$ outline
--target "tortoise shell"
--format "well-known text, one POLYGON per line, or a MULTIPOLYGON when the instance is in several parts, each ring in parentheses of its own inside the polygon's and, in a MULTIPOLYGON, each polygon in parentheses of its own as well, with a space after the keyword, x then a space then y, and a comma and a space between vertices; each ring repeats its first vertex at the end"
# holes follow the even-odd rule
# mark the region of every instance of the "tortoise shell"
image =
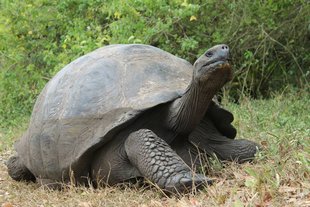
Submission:
POLYGON ((156 106, 173 100, 179 97, 184 93, 192 78, 193 66, 188 62, 160 49, 151 46, 135 44, 131 45, 119 45, 102 47, 77 59, 66 66, 51 79, 40 94, 35 104, 28 129, 15 146, 20 157, 28 169, 37 177, 46 177, 57 180, 68 179, 70 169, 78 176, 87 175, 92 158, 92 153, 115 137, 115 134, 125 127, 146 110, 156 106))

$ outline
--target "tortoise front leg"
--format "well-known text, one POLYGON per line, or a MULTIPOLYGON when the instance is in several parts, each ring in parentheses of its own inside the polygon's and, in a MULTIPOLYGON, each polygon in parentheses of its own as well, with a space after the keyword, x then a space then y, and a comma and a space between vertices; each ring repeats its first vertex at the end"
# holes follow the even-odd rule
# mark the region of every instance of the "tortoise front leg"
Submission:
POLYGON ((211 184, 211 180, 202 175, 194 173, 184 162, 170 147, 167 143, 151 131, 147 129, 141 129, 141 130, 131 133, 125 143, 125 150, 130 161, 140 172, 143 176, 153 182, 166 191, 171 192, 184 192, 190 190, 194 186, 198 186, 204 183, 211 184))
POLYGON ((201 150, 210 155, 215 154, 221 160, 235 161, 241 163, 247 161, 253 160, 257 151, 260 147, 258 144, 252 141, 244 139, 230 139, 225 136, 223 136, 209 119, 205 117, 204 119, 189 136, 189 142, 196 146, 201 150))
POLYGON ((224 136, 228 138, 233 139, 236 137, 237 132, 235 128, 232 124, 234 118, 233 114, 225 109, 220 107, 220 106, 216 101, 216 96, 210 104, 206 113, 205 117, 209 117, 207 118, 210 119, 218 131, 224 136))

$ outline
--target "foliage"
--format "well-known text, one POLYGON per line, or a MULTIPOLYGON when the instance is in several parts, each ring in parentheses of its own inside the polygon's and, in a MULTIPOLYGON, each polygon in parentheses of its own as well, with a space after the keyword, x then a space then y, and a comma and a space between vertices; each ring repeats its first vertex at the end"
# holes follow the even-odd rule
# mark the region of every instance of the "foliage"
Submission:
POLYGON ((274 0, 253 1, 239 0, 235 1, 227 0, 209 0, 205 1, 193 0, 173 0, 169 1, 137 0, 63 0, 59 1, 37 0, 2 0, 0 5, 0 124, 16 125, 19 123, 18 118, 29 114, 34 103, 36 97, 50 78, 65 65, 74 59, 101 46, 117 43, 141 43, 150 44, 163 49, 188 60, 192 62, 209 47, 218 43, 227 43, 231 46, 236 76, 227 91, 233 98, 238 98, 240 94, 256 96, 269 95, 271 91, 280 90, 288 84, 298 87, 308 87, 310 57, 309 44, 310 4, 305 0, 274 0))

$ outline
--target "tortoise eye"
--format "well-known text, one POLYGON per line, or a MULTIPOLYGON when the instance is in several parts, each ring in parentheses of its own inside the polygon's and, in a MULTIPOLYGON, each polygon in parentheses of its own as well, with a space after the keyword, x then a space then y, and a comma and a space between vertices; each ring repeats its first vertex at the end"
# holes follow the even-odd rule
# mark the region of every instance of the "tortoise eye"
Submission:
POLYGON ((208 52, 204 55, 207 57, 212 57, 213 53, 212 52, 208 52))

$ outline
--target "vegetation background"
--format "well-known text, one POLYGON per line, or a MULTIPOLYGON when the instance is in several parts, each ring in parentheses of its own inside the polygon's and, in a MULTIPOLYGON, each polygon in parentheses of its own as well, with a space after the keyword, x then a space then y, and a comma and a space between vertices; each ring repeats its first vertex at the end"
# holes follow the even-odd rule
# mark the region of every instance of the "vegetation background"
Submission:
POLYGON ((30 113, 36 97, 49 79, 64 66, 81 55, 108 44, 123 43, 141 43, 153 45, 192 62, 208 48, 219 43, 227 43, 231 48, 235 71, 235 77, 232 84, 227 87, 228 94, 236 100, 241 95, 250 95, 254 97, 268 97, 273 91, 281 91, 289 85, 295 87, 303 87, 309 84, 310 74, 310 5, 308 0, 270 0, 256 1, 238 0, 234 1, 226 0, 189 1, 185 0, 158 1, 148 0, 62 0, 58 1, 40 0, 2 0, 0 7, 0 106, 0 123, 14 124, 15 119, 30 113))
MULTIPOLYGON (((166 1, 162 0, 53 0, 0 0, 0 152, 10 150, 13 142, 26 126, 35 100, 47 81, 53 77, 60 69, 73 60, 99 47, 110 44, 121 43, 140 43, 153 45, 192 62, 208 48, 219 43, 227 43, 231 48, 235 74, 232 83, 228 84, 222 92, 224 99, 229 100, 226 105, 235 113, 246 114, 235 121, 237 128, 246 131, 240 135, 253 136, 261 130, 270 132, 276 141, 267 144, 271 150, 269 155, 280 162, 283 157, 277 157, 283 152, 278 148, 282 142, 286 143, 281 147, 297 150, 301 146, 306 147, 292 160, 302 162, 302 172, 307 172, 301 180, 309 178, 309 148, 310 128, 309 108, 310 52, 310 3, 306 0, 173 0, 166 1), (241 111, 231 102, 238 103, 241 111), (241 120, 252 122, 249 126, 241 120), (274 124, 268 128, 268 120, 274 124), (275 136, 272 127, 279 134, 275 136), (251 102, 252 98, 259 100, 251 102)), ((260 134, 257 139, 266 144, 266 140, 262 139, 260 134)), ((276 181, 276 172, 271 175, 276 181)))

